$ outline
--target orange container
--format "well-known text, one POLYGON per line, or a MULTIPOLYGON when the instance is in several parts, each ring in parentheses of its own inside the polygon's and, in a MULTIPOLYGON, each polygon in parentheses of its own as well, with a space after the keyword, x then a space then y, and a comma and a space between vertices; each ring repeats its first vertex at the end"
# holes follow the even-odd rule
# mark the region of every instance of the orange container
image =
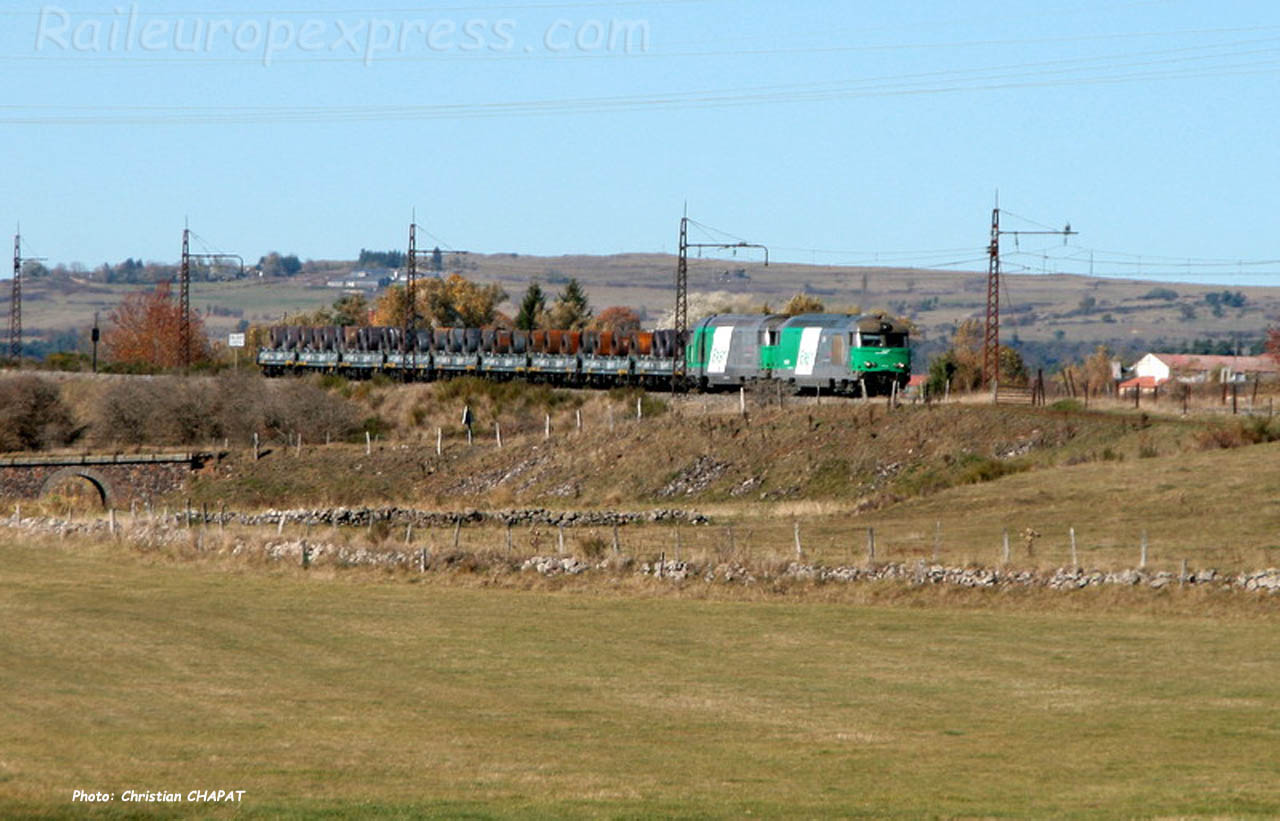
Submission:
POLYGON ((652 355, 653 336, 652 332, 646 332, 640 331, 632 334, 632 351, 638 355, 647 356, 652 355))

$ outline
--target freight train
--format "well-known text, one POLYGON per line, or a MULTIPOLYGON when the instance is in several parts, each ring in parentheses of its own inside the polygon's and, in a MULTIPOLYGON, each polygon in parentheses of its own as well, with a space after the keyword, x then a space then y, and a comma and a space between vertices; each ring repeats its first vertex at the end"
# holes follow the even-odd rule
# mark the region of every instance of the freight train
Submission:
POLYGON ((630 332, 443 328, 406 332, 394 327, 272 327, 269 332, 269 345, 259 350, 257 360, 265 375, 278 376, 294 373, 330 373, 358 379, 380 374, 406 381, 429 381, 467 375, 496 379, 517 379, 575 387, 635 386, 670 390, 677 356, 684 356, 685 378, 676 389, 715 390, 773 381, 789 389, 858 396, 883 395, 906 386, 912 366, 908 327, 883 315, 805 314, 794 316, 755 314, 720 314, 701 319, 684 338, 672 330, 630 332))

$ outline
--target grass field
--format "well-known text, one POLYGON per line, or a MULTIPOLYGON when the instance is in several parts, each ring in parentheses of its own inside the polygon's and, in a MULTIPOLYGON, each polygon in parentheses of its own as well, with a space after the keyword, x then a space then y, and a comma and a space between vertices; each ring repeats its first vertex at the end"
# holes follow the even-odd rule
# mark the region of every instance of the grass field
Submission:
POLYGON ((372 572, 342 574, 166 561, 104 545, 0 544, 0 688, 0 817, 126 817, 132 813, 240 817, 448 817, 1041 816, 1276 816, 1280 809, 1280 635, 1271 616, 1239 608, 1214 619, 1112 607, 1076 612, 937 606, 860 607, 809 601, 723 601, 607 593, 468 589, 439 582, 390 582, 372 572), (111 805, 93 810, 69 800, 75 790, 244 789, 240 805, 111 805))

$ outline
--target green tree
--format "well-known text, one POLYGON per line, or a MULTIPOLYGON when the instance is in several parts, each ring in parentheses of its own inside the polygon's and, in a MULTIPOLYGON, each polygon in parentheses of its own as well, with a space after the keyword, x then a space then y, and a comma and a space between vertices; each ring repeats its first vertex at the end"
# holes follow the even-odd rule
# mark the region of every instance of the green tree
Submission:
POLYGON ((523 298, 515 322, 515 328, 522 330, 533 330, 539 327, 540 321, 546 311, 546 297, 538 282, 534 281, 529 285, 523 298))
POLYGON ((368 324, 370 307, 365 296, 361 294, 350 294, 339 298, 334 302, 331 313, 331 324, 343 326, 362 325, 368 324))
POLYGON ((570 278, 551 310, 549 320, 553 328, 565 330, 578 330, 586 327, 592 319, 592 312, 585 294, 576 278, 570 278))

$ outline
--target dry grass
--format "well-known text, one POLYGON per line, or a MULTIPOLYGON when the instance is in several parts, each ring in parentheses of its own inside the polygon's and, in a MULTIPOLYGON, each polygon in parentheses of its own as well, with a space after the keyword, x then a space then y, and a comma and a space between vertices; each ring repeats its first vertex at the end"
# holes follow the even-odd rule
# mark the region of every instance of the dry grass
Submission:
MULTIPOLYGON (((246 789, 245 804, 235 808, 183 805, 175 814, 248 817, 376 816, 698 817, 789 816, 1258 816, 1280 813, 1276 792, 1278 634, 1268 622, 1143 613, 976 611, 962 605, 871 607, 780 600, 740 601, 607 593, 460 589, 451 583, 385 584, 383 574, 264 570, 124 555, 108 545, 0 544, 0 617, 7 626, 0 657, 6 696, 0 707, 6 740, 0 759, 0 813, 10 817, 82 817, 96 814, 70 802, 71 789, 246 789)), ((116 802, 98 817, 125 817, 134 810, 116 802)))

